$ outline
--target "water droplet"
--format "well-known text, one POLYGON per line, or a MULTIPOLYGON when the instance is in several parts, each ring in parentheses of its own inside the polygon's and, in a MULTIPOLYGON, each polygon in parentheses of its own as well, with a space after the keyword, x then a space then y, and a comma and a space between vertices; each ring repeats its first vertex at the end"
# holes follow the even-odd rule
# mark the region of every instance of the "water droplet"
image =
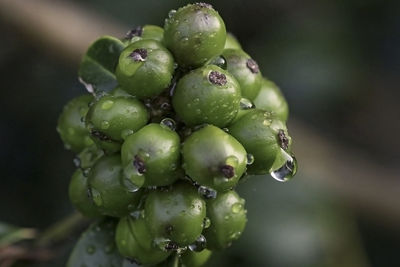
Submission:
POLYGON ((222 128, 222 130, 228 133, 229 133, 229 129, 225 127, 226 128, 222 128))
POLYGON ((81 164, 81 161, 79 157, 75 157, 73 160, 73 162, 76 168, 79 168, 81 164))
POLYGON ((281 182, 285 182, 291 179, 296 174, 297 170, 297 161, 295 157, 288 154, 285 150, 281 149, 280 150, 280 156, 279 154, 276 161, 279 160, 278 162, 284 161, 283 165, 279 167, 274 166, 275 162, 271 169, 270 174, 276 180, 281 182))
POLYGON ((107 121, 105 120, 101 122, 101 129, 103 129, 104 130, 109 128, 110 127, 110 123, 107 121))
POLYGON ((243 208, 243 204, 239 202, 237 202, 233 204, 231 208, 231 211, 236 214, 240 212, 243 208))
POLYGON ((122 130, 121 134, 121 138, 124 140, 129 136, 133 134, 134 132, 133 130, 129 129, 124 129, 126 130, 122 130))
POLYGON ((245 110, 254 108, 254 105, 253 104, 249 99, 245 98, 241 98, 240 103, 240 109, 245 110))
POLYGON ((96 247, 93 245, 88 245, 86 249, 86 252, 91 255, 92 254, 94 254, 96 250, 96 247))
POLYGON ((230 239, 233 240, 235 240, 239 238, 241 234, 241 232, 239 231, 237 232, 235 232, 230 235, 230 239))
POLYGON ((210 218, 206 217, 205 217, 203 221, 203 229, 206 229, 210 227, 211 226, 211 222, 210 218))
POLYGON ((177 11, 174 9, 173 9, 169 11, 168 16, 170 18, 171 18, 175 15, 177 11))
POLYGON ((181 41, 182 45, 187 45, 189 41, 189 38, 187 37, 183 37, 182 39, 181 37, 180 43, 181 41))
POLYGON ((110 100, 106 100, 102 103, 101 108, 101 109, 106 110, 108 110, 113 106, 114 102, 115 101, 110 100))
POLYGON ((212 65, 215 65, 225 70, 227 69, 227 63, 225 57, 221 55, 222 56, 219 56, 213 59, 211 62, 212 65))
POLYGON ((132 212, 131 211, 130 216, 135 219, 143 218, 144 216, 144 210, 136 210, 132 212))
POLYGON ((247 165, 249 165, 253 164, 255 159, 253 155, 249 153, 247 155, 247 165))
POLYGON ((161 120, 160 125, 165 128, 167 128, 173 131, 175 131, 176 127, 176 123, 173 119, 169 118, 165 118, 161 120))
POLYGON ((143 185, 145 181, 145 177, 140 173, 138 171, 133 164, 129 164, 124 168, 123 172, 123 176, 121 176, 121 185, 129 192, 137 192, 143 185))
POLYGON ((90 195, 95 205, 100 207, 101 206, 103 205, 103 201, 102 198, 101 193, 94 188, 90 188, 90 195))
POLYGON ((198 191, 198 193, 204 197, 204 198, 209 199, 215 199, 217 196, 217 191, 211 188, 204 186, 199 186, 198 191))
POLYGON ((194 252, 199 252, 205 249, 206 245, 206 238, 202 235, 200 235, 196 240, 196 241, 188 246, 189 249, 194 252))
POLYGON ((175 70, 176 69, 179 67, 178 63, 174 62, 173 66, 175 70))

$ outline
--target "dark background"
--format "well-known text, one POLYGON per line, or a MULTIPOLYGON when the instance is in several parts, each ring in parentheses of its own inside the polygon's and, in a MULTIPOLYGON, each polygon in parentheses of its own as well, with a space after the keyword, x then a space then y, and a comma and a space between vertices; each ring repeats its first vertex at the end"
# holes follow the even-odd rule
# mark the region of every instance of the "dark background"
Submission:
MULTIPOLYGON (((298 146, 299 173, 293 181, 283 184, 276 182, 270 177, 254 177, 238 188, 238 192, 246 199, 249 220, 246 230, 240 239, 229 249, 212 258, 208 266, 400 266, 398 255, 400 248, 399 202, 400 194, 400 140, 400 110, 398 103, 400 96, 400 1, 360 0, 303 1, 279 0, 257 1, 226 0, 210 2, 224 19, 228 30, 237 36, 245 51, 258 61, 263 74, 278 84, 287 98, 290 108, 289 130, 298 146), (367 183, 377 186, 377 190, 365 191, 365 181, 358 169, 369 175, 367 183), (307 156, 320 149, 325 157, 313 158, 307 156)), ((67 193, 69 179, 74 169, 71 152, 66 151, 55 130, 58 116, 66 101, 86 91, 77 81, 78 62, 57 53, 57 47, 47 46, 29 26, 10 22, 4 14, 8 5, 1 2, 0 33, 0 76, 1 80, 0 117, 0 220, 17 225, 42 229, 72 212, 67 193)), ((113 21, 123 25, 122 33, 135 25, 151 24, 162 25, 169 10, 184 5, 189 1, 148 1, 65 0, 82 10, 100 15, 104 24, 113 21)), ((59 266, 65 259, 61 257, 45 266, 59 266)), ((55 6, 63 1, 39 1, 55 6)))

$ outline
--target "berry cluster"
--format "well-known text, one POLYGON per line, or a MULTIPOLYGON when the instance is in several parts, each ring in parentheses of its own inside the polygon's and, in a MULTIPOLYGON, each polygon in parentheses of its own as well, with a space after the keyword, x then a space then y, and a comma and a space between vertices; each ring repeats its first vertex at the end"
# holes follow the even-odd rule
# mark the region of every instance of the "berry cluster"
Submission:
POLYGON ((69 193, 72 204, 84 215, 93 218, 108 216, 120 218, 116 227, 115 240, 120 254, 141 264, 150 266, 164 262, 172 255, 179 255, 179 261, 185 266, 201 266, 214 250, 226 248, 241 235, 246 223, 245 201, 233 190, 240 180, 254 174, 270 174, 279 181, 289 180, 295 174, 297 166, 291 151, 292 141, 287 131, 288 106, 278 87, 262 76, 256 61, 243 51, 237 40, 226 31, 223 20, 209 4, 195 3, 170 12, 163 28, 151 25, 136 28, 128 32, 124 40, 103 36, 92 44, 83 58, 79 72, 80 79, 90 93, 71 100, 60 115, 57 129, 66 147, 78 154, 74 161, 78 168, 71 178, 69 193))

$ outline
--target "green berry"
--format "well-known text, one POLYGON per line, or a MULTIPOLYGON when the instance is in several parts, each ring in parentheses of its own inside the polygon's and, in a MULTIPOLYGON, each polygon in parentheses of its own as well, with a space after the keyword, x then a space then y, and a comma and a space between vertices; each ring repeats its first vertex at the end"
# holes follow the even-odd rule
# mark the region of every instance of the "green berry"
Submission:
POLYGON ((119 150, 120 145, 126 136, 136 131, 145 125, 149 118, 148 112, 143 104, 133 97, 117 96, 104 96, 97 101, 89 110, 86 117, 86 122, 90 131, 92 138, 100 147, 113 151, 119 150), (109 147, 113 145, 111 149, 109 147))
POLYGON ((235 78, 226 71, 214 65, 208 65, 190 72, 180 79, 175 90, 172 101, 174 109, 178 115, 187 125, 192 126, 206 123, 213 124, 219 127, 224 127, 234 119, 239 109, 239 104, 241 97, 240 88, 235 78))
POLYGON ((84 148, 93 144, 93 142, 90 138, 89 132, 85 126, 84 119, 86 115, 89 108, 88 105, 94 98, 90 95, 82 95, 71 100, 65 105, 61 114, 59 117, 58 122, 57 130, 59 134, 67 149, 71 149, 72 151, 77 153, 84 149, 84 148))
POLYGON ((246 215, 247 211, 244 209, 245 200, 239 197, 239 195, 234 191, 227 191, 227 192, 219 194, 216 198, 207 200, 207 217, 211 219, 211 224, 209 228, 205 229, 204 235, 207 241, 207 248, 213 250, 219 250, 230 246, 231 242, 239 238, 245 227, 247 220, 246 215))
POLYGON ((183 166, 187 174, 196 182, 201 185, 213 188, 218 191, 222 191, 230 189, 234 187, 246 169, 247 157, 246 151, 240 143, 234 138, 222 130, 212 125, 207 125, 194 133, 185 140, 183 147, 183 166))
MULTIPOLYGON (((166 190, 160 189, 150 192, 146 200, 145 207, 145 219, 152 234, 159 240, 171 240, 175 244, 182 246, 188 245, 194 242, 200 235, 203 229, 203 222, 206 212, 206 208, 204 200, 199 195, 196 189, 191 185, 183 182, 173 185, 171 189, 166 190)), ((171 246, 171 243, 167 243, 167 246, 171 246)))
POLYGON ((283 121, 287 121, 289 112, 287 103, 282 93, 275 83, 264 78, 262 81, 262 85, 258 94, 254 99, 254 103, 258 110, 259 109, 269 111, 275 114, 276 117, 283 121))
POLYGON ((128 216, 128 217, 121 218, 117 226, 116 231, 115 238, 117 247, 121 255, 137 262, 144 265, 150 265, 157 264, 167 259, 171 252, 161 250, 153 245, 153 238, 149 231, 144 219, 142 218, 138 218, 136 219, 128 216))
POLYGON ((132 193, 125 190, 120 181, 122 176, 122 169, 120 157, 119 155, 112 155, 108 156, 104 156, 96 162, 94 166, 91 169, 88 180, 90 194, 94 203, 102 213, 102 214, 115 217, 121 217, 127 215, 131 210, 135 209, 141 197, 141 191, 132 193))
POLYGON ((212 58, 222 53, 225 44, 226 36, 226 32, 225 25, 222 19, 216 11, 210 5, 202 3, 190 4, 181 8, 173 14, 166 20, 164 28, 164 41, 168 49, 171 50, 176 60, 181 67, 186 68, 194 68, 199 67, 212 58))
POLYGON ((116 72, 116 76, 119 83, 123 90, 140 99, 156 96, 166 89, 170 84, 174 71, 174 59, 168 50, 162 46, 162 44, 157 41, 148 39, 146 40, 140 40, 131 44, 123 50, 120 56, 116 72))
POLYGON ((226 41, 224 49, 242 49, 242 48, 239 42, 235 36, 231 33, 227 33, 226 37, 226 41))
POLYGON ((87 177, 83 173, 81 169, 77 169, 74 173, 71 179, 69 186, 69 197, 71 202, 76 209, 85 216, 93 218, 101 216, 101 214, 88 195, 88 190, 87 177))
POLYGON ((143 26, 139 26, 134 28, 127 32, 125 39, 128 43, 134 42, 138 40, 144 39, 148 39, 155 40, 161 42, 163 41, 164 30, 160 27, 155 25, 145 25, 143 26))
POLYGON ((202 266, 207 262, 210 257, 212 253, 210 250, 205 249, 199 252, 187 251, 182 255, 180 259, 183 267, 198 267, 202 266))
POLYGON ((245 147, 246 151, 254 156, 254 162, 248 166, 247 172, 250 174, 267 174, 269 171, 276 157, 280 147, 288 149, 290 142, 290 138, 287 133, 287 129, 283 122, 273 117, 270 112, 262 111, 264 110, 253 109, 233 123, 229 128, 229 133, 233 136, 245 147))
POLYGON ((222 54, 225 58, 227 62, 227 69, 237 80, 240 85, 242 97, 252 100, 256 97, 259 91, 261 86, 262 76, 258 66, 256 62, 247 54, 241 50, 237 49, 225 49, 222 54))
POLYGON ((178 169, 180 162, 180 140, 178 134, 166 126, 160 124, 152 123, 147 125, 126 139, 122 146, 121 153, 122 162, 124 167, 124 174, 128 180, 127 182, 132 184, 137 187, 146 186, 164 186, 172 184, 179 178, 178 174, 180 170, 178 169))

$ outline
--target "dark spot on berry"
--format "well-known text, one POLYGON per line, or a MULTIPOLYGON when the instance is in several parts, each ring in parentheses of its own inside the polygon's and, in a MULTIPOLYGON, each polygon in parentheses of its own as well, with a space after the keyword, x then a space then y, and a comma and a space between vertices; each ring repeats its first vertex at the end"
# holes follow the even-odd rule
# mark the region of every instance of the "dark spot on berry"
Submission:
POLYGON ((146 172, 145 162, 137 155, 135 155, 133 163, 134 166, 140 174, 142 174, 146 172))
POLYGON ((197 6, 203 8, 209 8, 209 9, 213 8, 211 4, 208 4, 203 2, 199 2, 194 4, 197 6))
POLYGON ((282 149, 287 150, 288 148, 289 143, 289 139, 286 136, 284 130, 280 129, 278 132, 279 144, 282 149))
POLYGON ((136 49, 129 55, 134 61, 138 62, 136 61, 142 61, 142 62, 146 60, 147 56, 147 51, 146 49, 138 48, 140 49, 136 49))
POLYGON ((173 226, 172 225, 168 225, 165 227, 165 231, 167 235, 170 235, 171 234, 173 230, 173 226))
POLYGON ((246 64, 247 68, 249 68, 251 72, 256 74, 257 73, 259 72, 259 67, 255 60, 254 60, 250 58, 251 59, 248 59, 246 64))
POLYGON ((137 259, 133 258, 126 257, 128 258, 126 258, 131 264, 135 264, 140 266, 141 264, 137 259))
POLYGON ((165 246, 165 248, 167 251, 176 250, 179 248, 178 244, 172 241, 169 241, 165 246))
POLYGON ((211 71, 208 78, 211 83, 218 85, 224 85, 228 82, 227 81, 225 74, 221 73, 217 71, 211 71))
POLYGON ((235 174, 233 166, 228 165, 224 165, 220 167, 220 170, 225 178, 230 178, 234 177, 235 174))
POLYGON ((112 140, 109 136, 102 132, 97 130, 92 129, 90 132, 91 135, 96 138, 100 140, 101 141, 111 142, 112 140))
POLYGON ((126 33, 125 39, 129 40, 136 36, 142 36, 143 31, 143 27, 141 26, 137 26, 137 27, 132 29, 126 33))

